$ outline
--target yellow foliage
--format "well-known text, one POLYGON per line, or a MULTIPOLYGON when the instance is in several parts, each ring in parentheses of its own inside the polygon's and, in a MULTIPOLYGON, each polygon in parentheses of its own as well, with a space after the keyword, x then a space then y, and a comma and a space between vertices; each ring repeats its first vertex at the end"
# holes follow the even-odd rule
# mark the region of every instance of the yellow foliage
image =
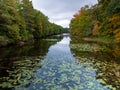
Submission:
POLYGON ((116 45, 113 50, 113 54, 115 57, 120 56, 120 47, 117 45, 116 45))
POLYGON ((114 31, 115 35, 115 40, 114 41, 118 43, 120 43, 120 29, 118 29, 114 31))
POLYGON ((115 14, 108 20, 112 23, 110 23, 112 27, 112 30, 111 31, 113 32, 115 39, 113 40, 117 43, 120 43, 120 15, 119 14, 115 14))
POLYGON ((117 29, 112 32, 115 34, 116 34, 120 32, 120 29, 117 29))
POLYGON ((109 19, 113 27, 114 28, 118 28, 119 25, 120 27, 120 15, 119 14, 115 14, 109 19))
POLYGON ((94 35, 99 35, 99 21, 96 21, 93 28, 92 33, 94 35))

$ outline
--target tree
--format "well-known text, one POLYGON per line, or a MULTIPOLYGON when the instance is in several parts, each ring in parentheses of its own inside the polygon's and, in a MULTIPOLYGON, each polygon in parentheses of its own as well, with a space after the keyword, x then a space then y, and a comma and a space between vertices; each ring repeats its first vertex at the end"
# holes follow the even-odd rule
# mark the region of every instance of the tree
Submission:
POLYGON ((20 34, 20 32, 24 32, 25 28, 25 27, 22 22, 25 22, 21 20, 21 16, 19 14, 17 10, 17 1, 15 0, 1 0, 0 3, 1 4, 0 7, 0 27, 1 31, 0 29, 0 34, 9 38, 12 42, 21 40, 22 39, 24 40, 25 38, 20 36, 22 36, 22 34, 20 34))
POLYGON ((88 8, 88 6, 86 6, 82 8, 81 9, 77 14, 75 14, 73 19, 71 20, 70 29, 71 34, 74 35, 83 36, 81 37, 85 36, 88 36, 92 34, 92 29, 93 23, 92 18, 91 14, 92 16, 91 11, 92 10, 88 8))
POLYGON ((104 37, 109 38, 117 42, 120 42, 120 28, 119 30, 120 26, 120 0, 98 0, 98 4, 95 5, 90 8, 86 7, 86 6, 82 8, 81 9, 78 13, 73 16, 75 17, 71 20, 70 27, 70 33, 73 35, 83 36, 87 36, 91 35, 91 31, 92 31, 92 35, 95 36, 100 36, 104 37))
POLYGON ((5 38, 8 43, 14 43, 22 41, 27 41, 33 39, 39 39, 45 37, 49 35, 57 34, 61 32, 63 28, 61 26, 54 24, 53 25, 50 21, 49 23, 48 17, 43 14, 43 13, 39 11, 34 9, 30 0, 0 0, 0 41, 4 41, 5 38))

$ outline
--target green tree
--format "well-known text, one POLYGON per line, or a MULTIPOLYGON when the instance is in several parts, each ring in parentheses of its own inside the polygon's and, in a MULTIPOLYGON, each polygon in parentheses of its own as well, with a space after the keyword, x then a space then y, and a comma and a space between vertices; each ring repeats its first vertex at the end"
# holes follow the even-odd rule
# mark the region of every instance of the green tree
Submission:
POLYGON ((21 2, 19 4, 19 9, 20 15, 24 18, 26 26, 27 34, 28 32, 28 37, 29 39, 33 39, 33 31, 35 31, 34 27, 35 29, 35 21, 34 23, 35 15, 35 11, 37 11, 33 9, 32 2, 28 0, 21 0, 21 2))
POLYGON ((90 34, 92 30, 92 35, 95 36, 100 36, 108 38, 117 42, 120 42, 120 22, 119 24, 120 20, 120 0, 98 0, 98 4, 95 5, 90 8, 89 8, 86 6, 82 8, 81 9, 75 16, 74 14, 74 18, 71 20, 70 27, 70 33, 73 35, 83 36, 87 36, 90 35, 90 34))
POLYGON ((1 4, 0 7, 0 34, 9 38, 12 42, 22 40, 22 39, 25 40, 25 38, 20 36, 22 36, 23 35, 19 33, 21 32, 24 32, 25 28, 24 24, 23 26, 24 22, 23 24, 24 21, 21 20, 21 16, 19 14, 17 10, 18 10, 17 3, 17 1, 15 0, 1 0, 0 3, 1 4))
POLYGON ((50 35, 61 33, 61 32, 63 28, 61 26, 54 24, 50 22, 49 23, 48 17, 43 14, 43 13, 39 11, 34 9, 30 0, 0 0, 0 41, 6 41, 10 43, 14 43, 22 41, 27 41, 33 39, 39 39, 47 36, 50 35))
POLYGON ((75 16, 74 14, 74 18, 71 20, 70 29, 71 34, 74 35, 83 36, 81 37, 85 36, 88 36, 92 34, 92 29, 93 23, 92 18, 91 14, 92 16, 91 12, 91 8, 90 10, 88 6, 86 6, 82 8, 81 9, 75 16))

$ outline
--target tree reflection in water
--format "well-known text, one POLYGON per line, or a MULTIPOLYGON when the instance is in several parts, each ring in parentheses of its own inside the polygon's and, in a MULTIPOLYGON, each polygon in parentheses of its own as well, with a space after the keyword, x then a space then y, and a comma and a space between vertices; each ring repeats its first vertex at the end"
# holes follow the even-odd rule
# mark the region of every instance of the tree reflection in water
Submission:
POLYGON ((89 62, 96 70, 97 68, 97 72, 96 77, 102 84, 107 86, 113 89, 114 88, 115 90, 119 90, 120 88, 120 83, 119 85, 120 81, 120 46, 116 44, 109 44, 90 42, 89 43, 84 41, 80 42, 76 40, 77 41, 74 41, 71 45, 72 51, 75 55, 75 56, 80 63, 83 62, 89 62), (85 47, 86 45, 86 49, 85 51, 85 47), (83 50, 84 47, 84 52, 83 50), (76 47, 77 45, 77 49, 76 47))

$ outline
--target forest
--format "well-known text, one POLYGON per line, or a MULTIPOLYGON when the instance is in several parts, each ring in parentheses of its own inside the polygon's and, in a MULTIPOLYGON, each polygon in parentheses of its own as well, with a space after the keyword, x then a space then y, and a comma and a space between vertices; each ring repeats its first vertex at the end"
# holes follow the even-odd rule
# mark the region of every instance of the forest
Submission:
MULTIPOLYGON (((85 4, 85 6, 83 7, 75 14, 71 20, 68 28, 64 28, 61 26, 56 24, 49 21, 49 18, 40 11, 36 10, 33 4, 32 0, 0 0, 0 90, 120 90, 120 0, 98 0, 98 3, 90 6, 85 4)), ((79 7, 81 7, 80 5, 85 2, 89 3, 89 2, 93 2, 96 0, 38 0, 34 0, 40 3, 47 5, 47 7, 52 7, 51 9, 47 9, 46 8, 47 12, 51 12, 53 16, 59 20, 61 20, 61 15, 64 24, 69 13, 69 9, 71 9, 70 12, 72 12, 74 8, 80 3, 79 7), (54 9, 60 13, 53 13, 52 10, 54 9), (69 7, 67 9, 64 7, 69 7), (60 19, 58 16, 60 14, 60 19)))
POLYGON ((28 42, 34 39, 38 39, 43 38, 47 36, 57 34, 62 32, 63 31, 63 27, 60 26, 50 22, 49 21, 48 17, 46 16, 41 12, 33 8, 32 3, 32 1, 26 0, 0 0, 0 46, 5 46, 11 44, 15 44, 21 42, 28 42))
POLYGON ((112 42, 119 43, 120 43, 120 0, 98 0, 98 4, 95 5, 90 7, 87 5, 81 8, 74 16, 71 21, 70 26, 70 33, 72 36, 85 37, 99 38, 106 39, 112 42))

